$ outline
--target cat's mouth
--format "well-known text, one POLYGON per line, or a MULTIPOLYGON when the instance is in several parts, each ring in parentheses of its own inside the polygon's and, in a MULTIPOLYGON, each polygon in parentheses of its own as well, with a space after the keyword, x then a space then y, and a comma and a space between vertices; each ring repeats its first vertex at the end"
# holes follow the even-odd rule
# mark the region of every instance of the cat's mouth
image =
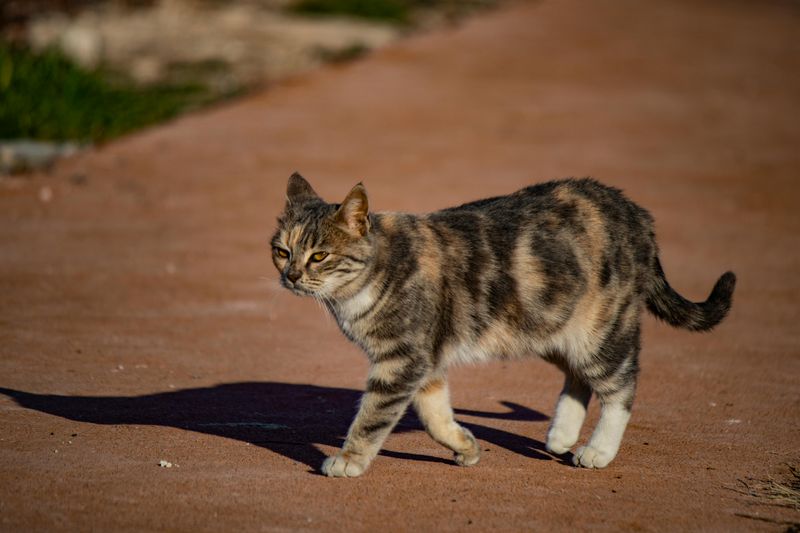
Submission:
POLYGON ((304 296, 313 296, 314 292, 296 283, 290 281, 286 279, 282 279, 281 282, 282 286, 297 295, 304 296))

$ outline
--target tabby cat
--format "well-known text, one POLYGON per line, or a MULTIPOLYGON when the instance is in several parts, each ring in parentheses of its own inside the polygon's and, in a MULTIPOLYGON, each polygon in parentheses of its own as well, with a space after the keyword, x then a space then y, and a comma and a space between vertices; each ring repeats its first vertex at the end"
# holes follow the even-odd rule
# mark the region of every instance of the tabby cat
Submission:
POLYGON ((673 326, 696 331, 710 330, 726 316, 731 304, 736 275, 728 271, 718 281, 704 303, 690 303, 670 287, 660 265, 651 216, 617 190, 590 179, 570 179, 533 185, 506 196, 494 197, 424 215, 369 212, 366 190, 359 182, 339 205, 324 202, 297 172, 288 180, 287 201, 271 243, 273 260, 283 286, 296 294, 312 296, 325 305, 345 335, 365 351, 371 364, 365 392, 342 449, 323 463, 322 472, 328 476, 351 477, 363 474, 410 403, 432 439, 453 451, 457 465, 476 465, 481 450, 472 433, 454 421, 446 375, 449 365, 537 355, 561 368, 566 377, 547 436, 546 447, 553 454, 565 454, 576 444, 592 392, 599 398, 601 417, 588 443, 574 452, 573 464, 591 468, 605 468, 616 455, 630 416, 637 381, 642 307, 673 326))

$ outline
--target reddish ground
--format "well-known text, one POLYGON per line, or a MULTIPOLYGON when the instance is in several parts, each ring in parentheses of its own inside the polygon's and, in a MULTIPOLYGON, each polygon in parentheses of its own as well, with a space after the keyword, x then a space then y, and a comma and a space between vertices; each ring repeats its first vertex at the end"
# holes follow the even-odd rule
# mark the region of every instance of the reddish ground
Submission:
POLYGON ((52 530, 568 530, 783 530, 800 515, 733 491, 739 479, 781 477, 800 459, 800 182, 800 7, 794 2, 595 1, 566 0, 511 5, 457 28, 412 39, 351 66, 327 69, 247 99, 116 142, 59 165, 51 175, 3 185, 0 196, 0 530, 52 530), (376 210, 432 210, 554 177, 591 175, 622 188, 655 215, 667 277, 686 296, 702 300, 718 275, 729 268, 740 276, 732 315, 710 335, 677 331, 647 318, 644 330, 643 371, 633 417, 617 460, 602 472, 577 469, 543 451, 544 433, 562 380, 556 370, 541 362, 501 363, 453 371, 454 405, 486 449, 479 466, 461 469, 407 417, 363 479, 327 479, 316 468, 341 441, 365 378, 366 360, 314 303, 279 289, 266 244, 282 202, 285 180, 296 169, 302 171, 325 197, 338 201, 355 181, 364 179, 376 210))

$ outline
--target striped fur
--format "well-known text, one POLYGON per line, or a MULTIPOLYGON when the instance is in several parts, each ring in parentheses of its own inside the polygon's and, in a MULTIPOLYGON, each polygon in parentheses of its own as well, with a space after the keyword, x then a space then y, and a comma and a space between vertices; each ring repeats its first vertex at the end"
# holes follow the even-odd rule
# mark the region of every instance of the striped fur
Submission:
POLYGON ((674 326, 697 330, 710 329, 728 313, 735 281, 733 273, 725 273, 705 304, 690 303, 669 287, 660 266, 651 216, 616 190, 589 179, 570 179, 531 186, 506 196, 486 199, 425 215, 370 213, 364 185, 356 185, 341 204, 326 204, 298 173, 289 178, 286 207, 272 241, 273 259, 283 286, 295 293, 315 297, 327 307, 346 336, 365 351, 371 364, 366 390, 341 452, 325 461, 322 471, 329 476, 357 476, 364 472, 407 407, 413 404, 431 437, 454 452, 458 465, 477 464, 481 452, 472 434, 453 420, 445 372, 451 364, 537 355, 561 368, 566 377, 546 443, 552 453, 566 453, 575 445, 592 393, 601 401, 601 418, 588 444, 574 452, 575 465, 604 468, 616 455, 632 406, 639 366, 640 314, 644 307, 674 326))

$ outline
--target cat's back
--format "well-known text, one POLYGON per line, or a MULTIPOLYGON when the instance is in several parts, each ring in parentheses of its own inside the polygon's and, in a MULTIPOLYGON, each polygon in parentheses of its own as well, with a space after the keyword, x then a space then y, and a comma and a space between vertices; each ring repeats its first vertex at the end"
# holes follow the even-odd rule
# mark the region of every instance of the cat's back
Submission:
POLYGON ((507 215, 521 214, 530 217, 545 216, 551 213, 561 215, 568 219, 572 218, 574 208, 580 207, 601 209, 608 218, 613 219, 622 218, 630 220, 640 218, 645 222, 653 222, 646 211, 630 200, 617 188, 603 184, 591 177, 562 179, 531 185, 510 194, 482 199, 438 211, 430 215, 433 220, 474 216, 481 216, 500 219, 507 218, 507 215))
POLYGON ((649 213, 631 201, 618 189, 603 184, 591 178, 569 178, 529 186, 510 194, 478 200, 432 213, 425 218, 437 229, 444 233, 452 235, 474 247, 481 243, 488 244, 499 257, 503 256, 503 250, 518 245, 521 237, 534 248, 547 248, 547 243, 554 241, 569 241, 570 246, 596 253, 614 243, 640 249, 639 255, 650 252, 648 242, 654 239, 653 222, 649 213))

